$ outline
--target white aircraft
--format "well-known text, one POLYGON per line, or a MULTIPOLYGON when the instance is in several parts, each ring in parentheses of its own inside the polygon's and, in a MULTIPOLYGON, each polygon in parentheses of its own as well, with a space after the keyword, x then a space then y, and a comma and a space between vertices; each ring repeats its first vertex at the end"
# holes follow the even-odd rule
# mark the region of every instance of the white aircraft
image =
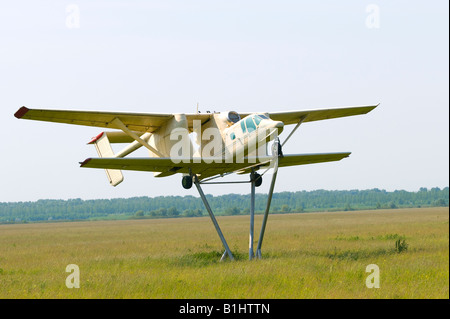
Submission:
POLYGON ((112 112, 63 110, 33 109, 22 107, 14 114, 16 118, 89 126, 93 126, 117 130, 101 132, 88 143, 95 145, 99 158, 87 158, 80 167, 105 169, 110 184, 115 187, 124 180, 122 170, 153 171, 155 177, 164 177, 178 173, 182 174, 182 187, 189 189, 195 184, 225 249, 221 261, 227 256, 233 261, 232 254, 204 194, 200 184, 217 184, 234 182, 211 182, 211 180, 233 173, 243 174, 250 173, 251 193, 249 253, 250 261, 254 256, 253 247, 255 187, 261 186, 262 176, 272 167, 273 173, 256 253, 257 257, 261 258, 261 247, 277 174, 278 167, 338 161, 349 156, 351 152, 308 154, 282 154, 282 147, 302 123, 365 114, 379 105, 300 111, 247 113, 233 111, 225 112, 181 114, 112 112), (146 147, 149 152, 149 157, 131 158, 125 157, 141 147, 146 147), (284 125, 296 124, 283 143, 279 142, 278 134, 283 130, 284 125), (114 153, 110 143, 129 143, 121 151, 114 153), (268 141, 274 141, 269 154, 268 141), (257 170, 264 170, 263 174, 258 174, 257 170), (195 141, 191 133, 196 133, 195 141))

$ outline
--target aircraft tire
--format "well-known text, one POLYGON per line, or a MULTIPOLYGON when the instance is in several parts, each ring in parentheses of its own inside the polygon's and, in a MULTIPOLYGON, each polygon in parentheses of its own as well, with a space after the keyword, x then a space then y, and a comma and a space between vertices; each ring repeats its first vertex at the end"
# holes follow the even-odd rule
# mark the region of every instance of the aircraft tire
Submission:
POLYGON ((182 185, 184 189, 190 189, 192 187, 193 181, 192 176, 186 175, 187 176, 183 176, 182 181, 182 185))
POLYGON ((262 176, 260 174, 256 173, 254 173, 255 182, 255 186, 257 187, 261 186, 262 182, 262 176))

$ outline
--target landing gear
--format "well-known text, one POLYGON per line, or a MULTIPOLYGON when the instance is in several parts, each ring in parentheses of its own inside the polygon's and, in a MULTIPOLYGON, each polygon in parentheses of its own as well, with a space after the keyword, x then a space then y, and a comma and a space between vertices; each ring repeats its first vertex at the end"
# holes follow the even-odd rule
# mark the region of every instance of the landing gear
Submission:
POLYGON ((183 175, 182 181, 182 185, 184 189, 190 189, 192 187, 193 183, 193 179, 191 175, 185 175, 184 177, 183 175))
MULTIPOLYGON (((189 189, 192 187, 193 183, 193 177, 190 175, 186 175, 182 177, 182 185, 184 189, 189 189)), ((263 180, 261 175, 255 172, 250 174, 250 182, 254 182, 256 187, 258 187, 262 185, 262 182, 263 180)))
POLYGON ((252 175, 251 173, 250 177, 254 179, 255 185, 257 187, 261 186, 262 182, 262 176, 259 174, 255 172, 254 174, 253 172, 253 178, 252 175))
POLYGON ((279 157, 283 157, 282 148, 282 146, 278 138, 276 138, 272 146, 272 155, 277 155, 279 157))

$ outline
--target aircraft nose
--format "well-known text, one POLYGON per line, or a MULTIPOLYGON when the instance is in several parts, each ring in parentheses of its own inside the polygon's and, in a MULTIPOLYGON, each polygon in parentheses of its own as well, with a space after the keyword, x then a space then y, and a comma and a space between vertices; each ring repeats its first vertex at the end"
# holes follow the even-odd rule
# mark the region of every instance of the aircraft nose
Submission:
POLYGON ((279 135, 282 132, 284 128, 284 123, 280 121, 275 121, 274 125, 275 124, 273 127, 277 129, 279 135))
POLYGON ((284 127, 284 123, 280 121, 277 121, 275 127, 278 128, 283 128, 284 127))

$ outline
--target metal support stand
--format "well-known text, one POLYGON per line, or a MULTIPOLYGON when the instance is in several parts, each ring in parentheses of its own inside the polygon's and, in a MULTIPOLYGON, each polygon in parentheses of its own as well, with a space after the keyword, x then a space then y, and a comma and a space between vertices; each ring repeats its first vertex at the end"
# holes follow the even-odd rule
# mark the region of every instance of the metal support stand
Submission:
MULTIPOLYGON (((269 191, 267 203, 264 215, 262 224, 259 238, 256 253, 256 257, 261 260, 262 257, 261 252, 261 248, 263 240, 269 212, 275 184, 278 170, 278 158, 283 155, 278 153, 278 146, 280 143, 279 139, 276 139, 273 147, 274 153, 274 161, 275 161, 273 174, 271 183, 269 191)), ((282 147, 293 134, 305 120, 307 116, 305 115, 300 118, 298 123, 285 140, 281 145, 282 147)))
POLYGON ((275 170, 273 174, 269 192, 268 197, 266 208, 263 219, 259 238, 256 253, 256 257, 260 259, 261 259, 261 248, 264 236, 267 221, 269 213, 272 198, 277 174, 277 170, 275 170))
POLYGON ((259 238, 256 253, 256 257, 259 259, 263 258, 262 257, 261 252, 261 248, 264 236, 266 226, 270 208, 272 198, 275 184, 278 170, 278 156, 281 154, 278 154, 278 148, 279 140, 276 140, 273 148, 276 152, 274 155, 274 162, 273 173, 270 187, 267 202, 262 224, 259 238))
MULTIPOLYGON (((273 149, 273 159, 274 165, 273 170, 273 174, 269 191, 267 203, 262 224, 256 252, 256 257, 261 259, 261 248, 265 231, 275 184, 278 168, 278 158, 283 156, 279 152, 280 141, 277 139, 274 144, 273 149)), ((200 185, 201 184, 244 183, 249 183, 247 182, 208 182, 206 181, 200 182, 195 174, 193 177, 193 181, 197 188, 205 207, 207 210, 225 249, 225 251, 221 257, 221 261, 227 258, 227 254, 230 260, 235 260, 224 237, 206 198, 200 185)), ((250 219, 249 242, 249 260, 255 259, 254 246, 254 226, 255 204, 255 190, 257 179, 262 177, 256 173, 253 167, 250 175, 251 191, 250 219)))
POLYGON ((251 178, 251 195, 250 216, 250 223, 249 244, 249 260, 252 260, 254 256, 253 244, 254 232, 254 221, 255 201, 255 191, 256 175, 254 171, 254 169, 252 169, 251 178))
POLYGON ((220 238, 225 249, 225 251, 223 255, 222 256, 221 261, 225 258, 227 254, 230 259, 230 260, 234 260, 234 258, 224 237, 215 217, 213 213, 205 196, 198 180, 197 176, 193 176, 194 180, 194 184, 195 184, 201 197, 204 204, 208 212, 213 223, 220 238))

